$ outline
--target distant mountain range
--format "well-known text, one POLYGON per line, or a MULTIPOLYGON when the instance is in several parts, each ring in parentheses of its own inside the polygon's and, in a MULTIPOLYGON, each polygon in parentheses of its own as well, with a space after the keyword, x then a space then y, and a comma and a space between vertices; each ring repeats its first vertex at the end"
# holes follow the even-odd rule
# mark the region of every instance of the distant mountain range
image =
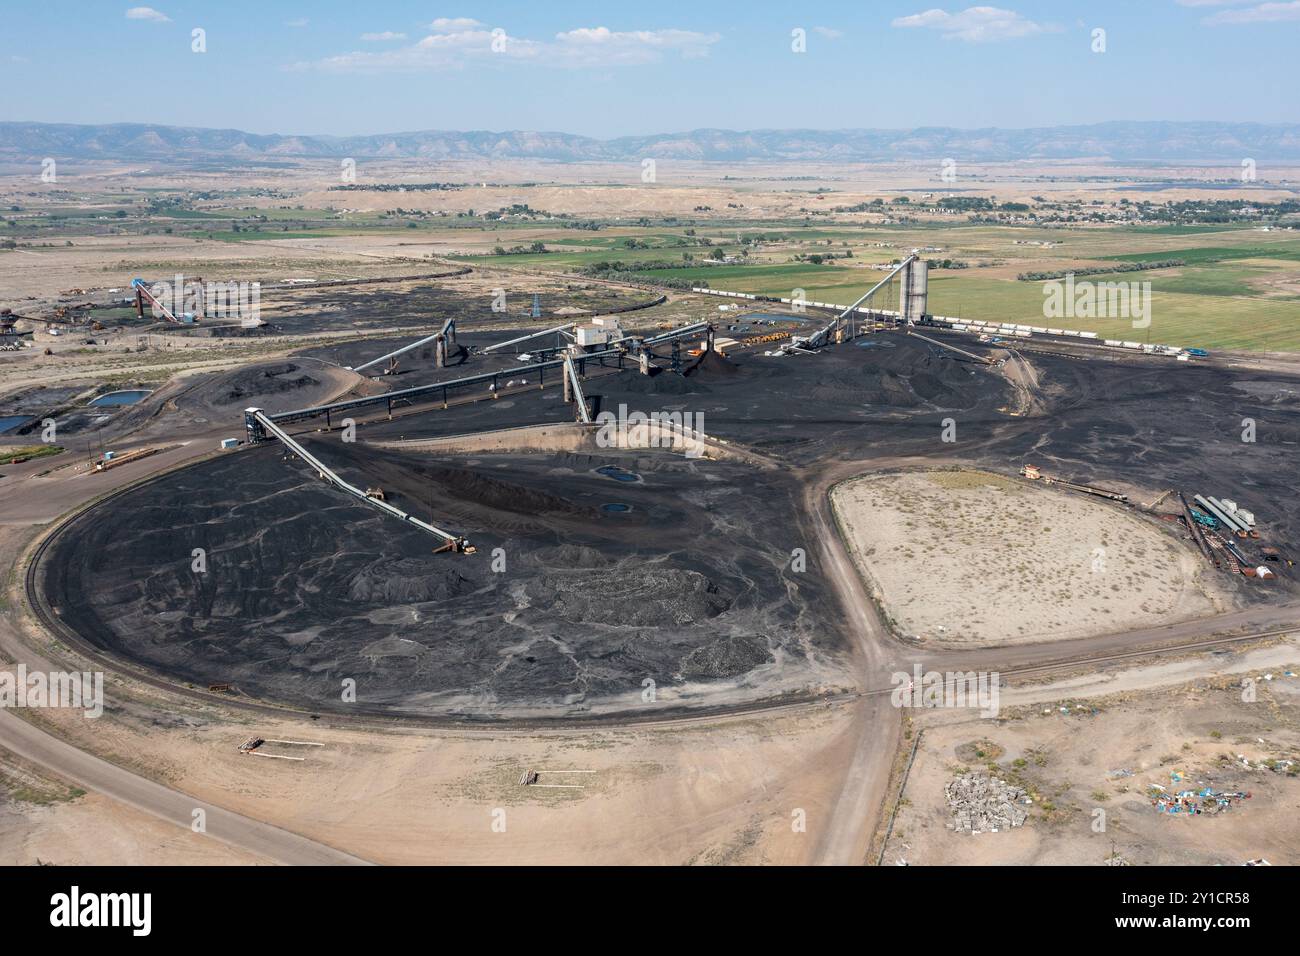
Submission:
POLYGON ((1092 159, 1126 162, 1209 162, 1236 165, 1246 158, 1264 162, 1300 161, 1300 125, 1209 122, 1124 122, 1026 129, 957 129, 953 128, 736 131, 709 129, 604 140, 556 132, 427 131, 344 137, 253 134, 241 131, 140 124, 82 125, 0 121, 0 159, 22 161, 53 157, 60 160, 176 161, 190 163, 264 163, 297 159, 339 158, 451 160, 522 159, 561 161, 634 161, 646 158, 723 162, 778 161, 829 162, 928 161, 951 157, 961 162, 995 162, 1025 160, 1092 159))

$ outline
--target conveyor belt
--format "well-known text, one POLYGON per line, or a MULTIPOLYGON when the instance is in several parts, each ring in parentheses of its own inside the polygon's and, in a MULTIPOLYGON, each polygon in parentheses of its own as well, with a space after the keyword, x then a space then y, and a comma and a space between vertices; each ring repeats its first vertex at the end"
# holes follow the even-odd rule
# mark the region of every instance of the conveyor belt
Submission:
POLYGON ((259 422, 264 429, 279 440, 283 445, 318 471, 321 477, 351 495, 376 508, 434 535, 442 540, 446 549, 457 551, 466 551, 468 543, 464 538, 442 530, 409 514, 390 504, 368 495, 362 490, 348 483, 291 437, 259 409, 251 408, 245 411, 259 422))
MULTIPOLYGON (((541 377, 546 369, 563 369, 564 359, 559 358, 466 377, 445 382, 434 383, 301 409, 275 413, 268 416, 279 423, 288 423, 337 412, 385 404, 391 409, 393 403, 436 394, 441 391, 445 399, 449 390, 487 382, 495 383, 500 377, 513 377, 521 373, 537 372, 541 377)), ((646 346, 687 336, 708 328, 708 323, 697 323, 644 340, 642 344, 646 346)), ((575 361, 579 363, 607 358, 621 358, 628 354, 627 348, 614 348, 575 356, 575 361)))
POLYGON ((564 361, 564 371, 571 389, 573 398, 577 407, 578 420, 585 424, 590 424, 592 420, 588 406, 581 387, 577 370, 571 356, 566 354, 564 361))

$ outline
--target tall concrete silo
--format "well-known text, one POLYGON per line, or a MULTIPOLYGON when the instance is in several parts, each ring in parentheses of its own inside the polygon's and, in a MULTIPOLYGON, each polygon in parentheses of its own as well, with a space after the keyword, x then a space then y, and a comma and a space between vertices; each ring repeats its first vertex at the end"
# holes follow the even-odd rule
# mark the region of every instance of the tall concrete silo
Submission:
POLYGON ((900 314, 902 322, 909 325, 919 323, 927 312, 928 282, 928 262, 918 257, 906 265, 901 276, 900 314))

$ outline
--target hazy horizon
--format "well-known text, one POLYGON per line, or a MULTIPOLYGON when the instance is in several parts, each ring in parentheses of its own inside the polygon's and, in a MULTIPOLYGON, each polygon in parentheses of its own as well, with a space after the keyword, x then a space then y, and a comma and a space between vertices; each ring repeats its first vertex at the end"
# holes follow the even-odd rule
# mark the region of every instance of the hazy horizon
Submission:
POLYGON ((1300 127, 1300 121, 1246 121, 1217 118, 1173 120, 1163 118, 1102 120, 1088 123, 1069 123, 1035 126, 972 126, 931 124, 903 127, 873 126, 841 126, 837 127, 795 126, 748 127, 715 125, 649 130, 638 133, 602 136, 555 128, 525 127, 429 127, 398 129, 378 129, 345 134, 297 129, 254 130, 236 126, 212 126, 201 124, 164 123, 151 120, 125 120, 99 123, 40 118, 0 119, 0 124, 49 126, 104 127, 161 127, 219 132, 236 132, 253 136, 294 138, 351 139, 427 134, 501 134, 528 133, 590 139, 600 142, 682 135, 706 132, 737 133, 785 133, 812 132, 820 134, 863 133, 903 133, 923 131, 951 131, 963 133, 990 132, 1012 133, 1094 128, 1112 125, 1131 124, 1149 126, 1169 125, 1250 126, 1279 128, 1300 127))

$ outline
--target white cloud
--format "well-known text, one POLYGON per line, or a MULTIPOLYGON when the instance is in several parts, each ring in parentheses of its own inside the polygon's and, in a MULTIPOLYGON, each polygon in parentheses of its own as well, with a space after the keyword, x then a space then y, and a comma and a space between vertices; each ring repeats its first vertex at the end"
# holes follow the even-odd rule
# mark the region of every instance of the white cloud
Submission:
POLYGON ((314 61, 291 64, 288 69, 297 71, 308 70, 343 73, 420 72, 460 68, 474 61, 482 62, 490 57, 499 56, 509 59, 526 57, 530 52, 529 42, 507 37, 506 47, 502 54, 494 54, 491 48, 493 37, 489 30, 474 29, 448 33, 432 33, 412 44, 381 51, 353 51, 314 61))
POLYGON ((1235 24, 1279 22, 1300 20, 1300 0, 1293 0, 1293 2, 1268 2, 1244 8, 1225 10, 1206 18, 1204 22, 1208 24, 1235 24))
POLYGON ((686 58, 707 57, 711 45, 720 39, 719 35, 672 29, 663 30, 618 32, 604 27, 582 28, 556 34, 555 43, 546 45, 540 52, 561 61, 560 65, 579 66, 630 65, 658 62, 666 52, 675 52, 686 58))
POLYGON ((368 42, 379 42, 405 39, 407 35, 401 32, 385 31, 381 32, 361 33, 360 40, 368 42))
POLYGON ((959 12, 949 13, 944 10, 935 8, 913 15, 895 18, 891 25, 897 28, 922 28, 938 30, 945 38, 953 38, 972 43, 987 42, 1031 36, 1051 30, 1010 10, 988 6, 975 6, 959 12))
MULTIPOLYGON (((667 54, 688 58, 707 57, 710 48, 721 36, 683 30, 613 31, 605 27, 580 28, 557 33, 552 40, 534 40, 488 29, 484 24, 462 19, 435 21, 444 24, 474 24, 463 28, 444 27, 442 31, 432 33, 411 44, 385 51, 355 51, 315 61, 291 64, 287 69, 338 72, 419 72, 462 68, 470 64, 507 63, 530 63, 547 67, 576 68, 642 65, 661 61, 667 54)), ((367 34, 362 39, 386 36, 367 34)))
POLYGON ((835 28, 820 26, 814 26, 813 31, 828 39, 837 39, 843 36, 843 31, 835 28))
POLYGON ((285 26, 292 28, 301 28, 305 27, 309 24, 309 20, 306 18, 299 18, 291 20, 285 22, 285 26))
POLYGON ((470 18, 462 17, 458 18, 437 18, 429 24, 429 28, 436 33, 447 33, 462 32, 485 26, 480 21, 470 18))
POLYGON ((127 19, 138 20, 143 20, 155 22, 170 22, 170 18, 156 9, 145 6, 141 6, 128 9, 125 14, 127 19))

